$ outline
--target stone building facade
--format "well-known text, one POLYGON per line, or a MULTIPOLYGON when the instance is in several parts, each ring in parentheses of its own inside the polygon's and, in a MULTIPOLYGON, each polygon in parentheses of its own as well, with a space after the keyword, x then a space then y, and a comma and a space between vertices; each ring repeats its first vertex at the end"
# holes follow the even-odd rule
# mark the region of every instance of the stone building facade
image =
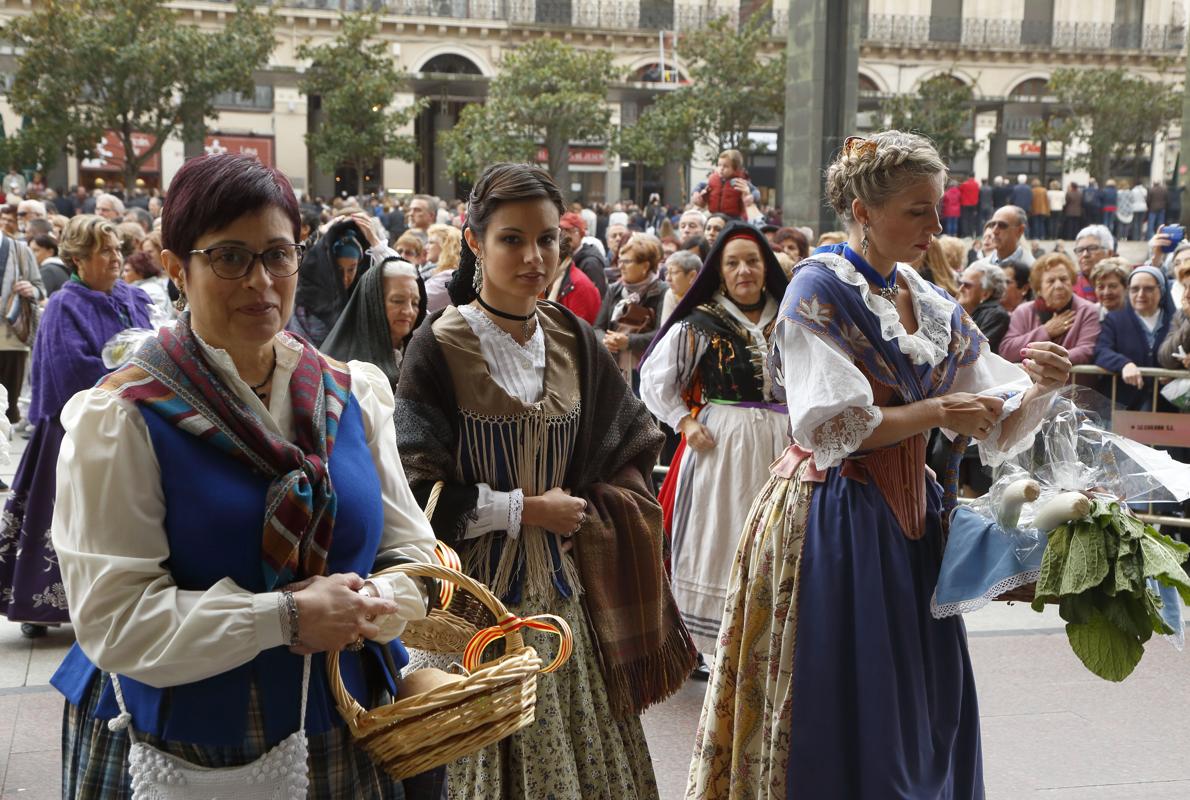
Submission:
MULTIPOLYGON (((463 104, 481 101, 507 50, 536 37, 556 37, 581 47, 609 49, 625 78, 609 89, 607 103, 617 124, 629 124, 659 92, 670 90, 686 75, 673 53, 672 39, 717 17, 767 13, 772 35, 767 51, 775 55, 785 44, 789 15, 798 13, 798 0, 768 10, 755 0, 271 0, 278 16, 277 48, 251 96, 222 98, 204 144, 208 150, 252 151, 286 172, 299 190, 326 196, 357 176, 366 184, 400 192, 425 191, 451 198, 461 190, 436 155, 434 136, 453 125, 463 104), (318 99, 304 96, 297 87, 304 65, 295 52, 304 41, 322 42, 336 35, 341 12, 376 12, 382 21, 381 46, 413 79, 392 97, 397 107, 424 96, 430 105, 412 127, 422 147, 416 164, 387 159, 366 175, 324 174, 314 166, 303 137, 318 118, 318 99)), ((1056 67, 1120 65, 1144 74, 1176 79, 1183 73, 1186 11, 1181 0, 853 0, 861 13, 858 129, 879 125, 879 102, 893 94, 913 90, 921 80, 947 70, 972 85, 976 98, 971 135, 979 148, 972 162, 954 167, 980 175, 1038 171, 1039 144, 1028 139, 1029 124, 1052 103, 1043 90, 1046 78, 1056 67)), ((597 143, 574 142, 571 151, 571 194, 588 201, 619 198, 633 189, 633 169, 597 143)), ((120 155, 105 145, 106 156, 85 161, 70 157, 51 176, 51 185, 87 183, 109 174, 120 155)), ((219 0, 176 0, 171 4, 195 25, 216 29, 235 11, 232 3, 219 0)), ((752 165, 754 179, 775 201, 780 157, 779 120, 757 135, 775 146, 752 165)), ((144 177, 152 185, 166 185, 187 154, 183 142, 170 140, 144 177)), ((676 166, 651 176, 646 190, 661 190, 674 202, 680 167, 699 180, 714 155, 708 153, 702 163, 676 166)), ((0 20, 37 9, 41 0, 0 0, 0 20)), ((1172 169, 1172 145, 1158 143, 1152 158, 1153 175, 1172 169)), ((0 113, 9 132, 21 123, 1 97, 0 113)), ((0 71, 12 72, 12 55, 0 52, 0 71)))

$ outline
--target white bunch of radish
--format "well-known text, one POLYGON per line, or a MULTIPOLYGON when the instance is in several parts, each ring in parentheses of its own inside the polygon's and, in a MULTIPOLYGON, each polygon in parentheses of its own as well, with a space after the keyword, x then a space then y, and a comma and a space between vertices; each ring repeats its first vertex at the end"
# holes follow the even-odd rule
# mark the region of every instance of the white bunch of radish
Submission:
MULTIPOLYGON (((1038 507, 1033 522, 1033 527, 1048 533, 1062 524, 1089 516, 1092 507, 1091 500, 1079 492, 1070 491, 1060 493, 1048 499, 1038 507)), ((1041 488, 1037 481, 1030 479, 1021 479, 1010 484, 1005 490, 1002 498, 999 522, 1003 529, 1009 530, 1017 527, 1024 504, 1036 501, 1040 497, 1041 488)))

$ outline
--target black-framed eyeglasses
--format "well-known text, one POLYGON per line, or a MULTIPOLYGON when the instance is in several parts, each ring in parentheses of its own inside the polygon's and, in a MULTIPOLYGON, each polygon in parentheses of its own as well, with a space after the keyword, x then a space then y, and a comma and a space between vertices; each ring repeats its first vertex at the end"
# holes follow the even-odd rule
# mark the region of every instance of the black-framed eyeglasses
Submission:
POLYGON ((306 248, 302 244, 287 243, 273 246, 261 252, 254 252, 248 248, 234 245, 224 245, 190 251, 189 255, 203 255, 216 276, 225 279, 233 280, 241 278, 248 274, 258 258, 269 273, 275 277, 287 277, 296 273, 306 248))
POLYGON ((1076 256, 1080 256, 1084 254, 1093 254, 1103 249, 1101 245, 1087 245, 1073 248, 1073 251, 1076 256))

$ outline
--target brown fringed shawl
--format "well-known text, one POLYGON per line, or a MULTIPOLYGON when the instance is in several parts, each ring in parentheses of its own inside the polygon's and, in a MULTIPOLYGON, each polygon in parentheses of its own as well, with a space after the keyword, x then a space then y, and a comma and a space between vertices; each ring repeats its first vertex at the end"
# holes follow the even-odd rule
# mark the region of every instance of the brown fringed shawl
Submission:
MULTIPOLYGON (((677 691, 694 666, 696 651, 678 615, 662 565, 661 510, 647 480, 663 440, 654 420, 624 382, 612 357, 596 340, 593 331, 561 306, 543 303, 539 304, 545 334, 567 339, 573 350, 580 396, 578 425, 563 486, 591 503, 587 521, 575 538, 575 557, 584 605, 596 642, 611 705, 619 717, 637 713, 677 691)), ((433 330, 441 313, 419 328, 407 349, 397 390, 396 424, 399 453, 414 494, 423 505, 437 480, 447 482, 431 523, 438 537, 452 544, 458 543, 477 501, 477 487, 461 483, 459 436, 464 424, 446 355, 433 330)), ((478 369, 465 379, 491 382, 487 369, 478 369)))

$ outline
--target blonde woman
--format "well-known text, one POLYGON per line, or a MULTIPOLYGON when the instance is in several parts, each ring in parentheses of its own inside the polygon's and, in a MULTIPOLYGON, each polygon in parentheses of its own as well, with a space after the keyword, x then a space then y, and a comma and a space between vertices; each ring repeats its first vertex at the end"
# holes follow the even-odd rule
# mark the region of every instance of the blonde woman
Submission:
POLYGON ((432 272, 425 282, 427 304, 426 309, 427 313, 435 313, 450 304, 447 286, 459 264, 461 248, 461 230, 451 225, 435 224, 428 227, 425 253, 427 269, 432 266, 432 272))
POLYGON ((1030 343, 1024 368, 997 357, 960 307, 908 266, 941 230, 937 212, 947 169, 928 139, 887 130, 866 139, 851 137, 826 173, 827 198, 848 227, 847 243, 815 254, 793 274, 773 336, 786 384, 793 444, 773 466, 771 477, 751 508, 735 561, 711 685, 704 700, 687 798, 941 798, 975 800, 984 797, 978 711, 963 625, 959 619, 933 620, 929 607, 941 560, 943 503, 939 486, 925 466, 925 436, 936 427, 978 440, 984 461, 996 462, 1029 445, 1047 394, 1064 384, 1071 366, 1063 348, 1049 342, 1030 343), (1001 418, 1009 394, 1020 409, 1001 418))

